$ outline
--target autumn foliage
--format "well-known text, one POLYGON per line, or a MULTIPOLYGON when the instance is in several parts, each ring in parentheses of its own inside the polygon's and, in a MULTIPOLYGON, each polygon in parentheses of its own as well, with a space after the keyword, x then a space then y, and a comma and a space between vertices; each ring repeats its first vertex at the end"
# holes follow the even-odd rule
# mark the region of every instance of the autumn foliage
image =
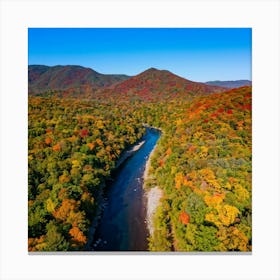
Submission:
POLYGON ((188 224, 190 220, 190 216, 185 212, 184 211, 180 213, 179 217, 179 221, 185 225, 186 225, 188 224))
POLYGON ((149 186, 158 186, 164 193, 161 206, 156 210, 154 235, 149 238, 149 251, 252 251, 252 245, 252 113, 252 98, 251 87, 243 87, 218 93, 221 89, 175 77, 170 72, 151 69, 146 72, 105 89, 99 89, 93 92, 90 88, 86 88, 85 100, 77 98, 75 91, 68 90, 40 97, 29 97, 28 188, 28 247, 29 251, 60 251, 83 250, 87 242, 90 223, 95 217, 100 206, 98 198, 111 174, 122 151, 141 138, 145 131, 143 124, 161 128, 163 133, 151 160, 149 186))

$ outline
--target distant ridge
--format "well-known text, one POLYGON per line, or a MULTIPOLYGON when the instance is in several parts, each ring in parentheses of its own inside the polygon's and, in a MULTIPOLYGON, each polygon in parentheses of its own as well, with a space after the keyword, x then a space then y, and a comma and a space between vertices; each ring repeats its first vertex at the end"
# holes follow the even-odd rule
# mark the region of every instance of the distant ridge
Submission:
POLYGON ((45 92, 51 90, 58 90, 79 89, 79 91, 83 91, 83 89, 92 90, 112 85, 113 84, 125 80, 130 77, 126 75, 107 75, 99 73, 95 71, 90 68, 86 68, 81 66, 71 65, 62 66, 60 65, 55 66, 35 65, 28 65, 28 90, 30 94, 35 94, 45 92))
POLYGON ((206 82, 206 84, 211 85, 224 87, 229 88, 236 88, 244 86, 252 86, 252 81, 248 80, 243 80, 225 81, 221 81, 217 80, 215 81, 210 81, 206 82))

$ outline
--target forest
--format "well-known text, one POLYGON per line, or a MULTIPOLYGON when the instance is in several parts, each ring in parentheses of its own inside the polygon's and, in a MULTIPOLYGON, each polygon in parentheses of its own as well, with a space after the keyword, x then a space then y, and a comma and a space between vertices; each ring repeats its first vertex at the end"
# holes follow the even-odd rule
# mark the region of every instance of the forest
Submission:
POLYGON ((149 251, 200 251, 205 252, 222 251, 252 251, 252 243, 252 91, 251 87, 242 87, 212 94, 198 95, 172 94, 165 98, 137 98, 132 94, 108 95, 102 99, 100 94, 89 98, 61 98, 56 95, 36 96, 29 96, 28 107, 28 251, 83 251, 88 240, 89 228, 100 206, 99 200, 121 154, 144 135, 145 131, 143 124, 160 128, 163 132, 152 157, 148 180, 145 184, 146 188, 158 186, 164 193, 154 218, 155 232, 149 239, 149 251))

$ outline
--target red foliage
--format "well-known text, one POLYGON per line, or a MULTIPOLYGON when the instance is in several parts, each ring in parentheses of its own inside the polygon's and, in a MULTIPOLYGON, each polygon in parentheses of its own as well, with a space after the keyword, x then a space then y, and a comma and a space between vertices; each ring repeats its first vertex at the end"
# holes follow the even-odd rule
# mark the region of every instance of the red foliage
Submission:
POLYGON ((252 109, 251 104, 245 104, 243 107, 244 110, 251 110, 252 109))
POLYGON ((227 112, 227 114, 233 114, 233 112, 230 108, 227 112))
POLYGON ((165 164, 164 159, 160 159, 162 160, 159 160, 159 165, 160 167, 164 166, 164 162, 165 164))
POLYGON ((219 115, 217 113, 213 113, 212 115, 211 113, 211 117, 215 118, 219 115))
POLYGON ((82 129, 80 133, 80 136, 84 138, 84 137, 88 136, 89 131, 86 129, 82 129))
POLYGON ((189 223, 190 219, 189 213, 188 215, 185 211, 182 211, 179 216, 179 221, 184 224, 187 225, 189 223))

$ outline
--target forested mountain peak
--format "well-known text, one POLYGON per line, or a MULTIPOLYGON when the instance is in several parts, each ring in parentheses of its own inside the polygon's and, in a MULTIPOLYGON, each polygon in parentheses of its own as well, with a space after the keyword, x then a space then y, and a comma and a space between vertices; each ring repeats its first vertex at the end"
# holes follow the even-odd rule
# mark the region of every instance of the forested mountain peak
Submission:
POLYGON ((29 93, 32 94, 45 93, 43 92, 54 90, 54 91, 61 90, 78 89, 78 92, 85 90, 85 88, 92 90, 111 85, 129 78, 129 76, 123 75, 107 75, 99 73, 91 69, 76 65, 68 65, 64 66, 60 65, 55 66, 35 65, 29 65, 28 69, 28 73, 29 93))
POLYGON ((37 95, 67 97, 90 98, 96 96, 102 99, 115 96, 125 98, 134 98, 144 100, 152 100, 164 98, 172 98, 182 95, 186 97, 190 97, 224 91, 226 88, 191 81, 177 75, 167 70, 160 70, 152 67, 132 77, 124 75, 107 75, 99 73, 91 69, 76 65, 57 66, 31 65, 28 68, 29 95, 37 95))
POLYGON ((190 96, 202 95, 217 92, 221 92, 226 89, 222 87, 208 85, 201 83, 191 81, 181 77, 167 70, 159 70, 155 68, 149 68, 141 73, 126 80, 111 86, 103 91, 101 92, 108 94, 112 94, 133 95, 142 99, 146 100, 153 99, 159 97, 166 97, 164 98, 174 97, 179 95, 190 96))

